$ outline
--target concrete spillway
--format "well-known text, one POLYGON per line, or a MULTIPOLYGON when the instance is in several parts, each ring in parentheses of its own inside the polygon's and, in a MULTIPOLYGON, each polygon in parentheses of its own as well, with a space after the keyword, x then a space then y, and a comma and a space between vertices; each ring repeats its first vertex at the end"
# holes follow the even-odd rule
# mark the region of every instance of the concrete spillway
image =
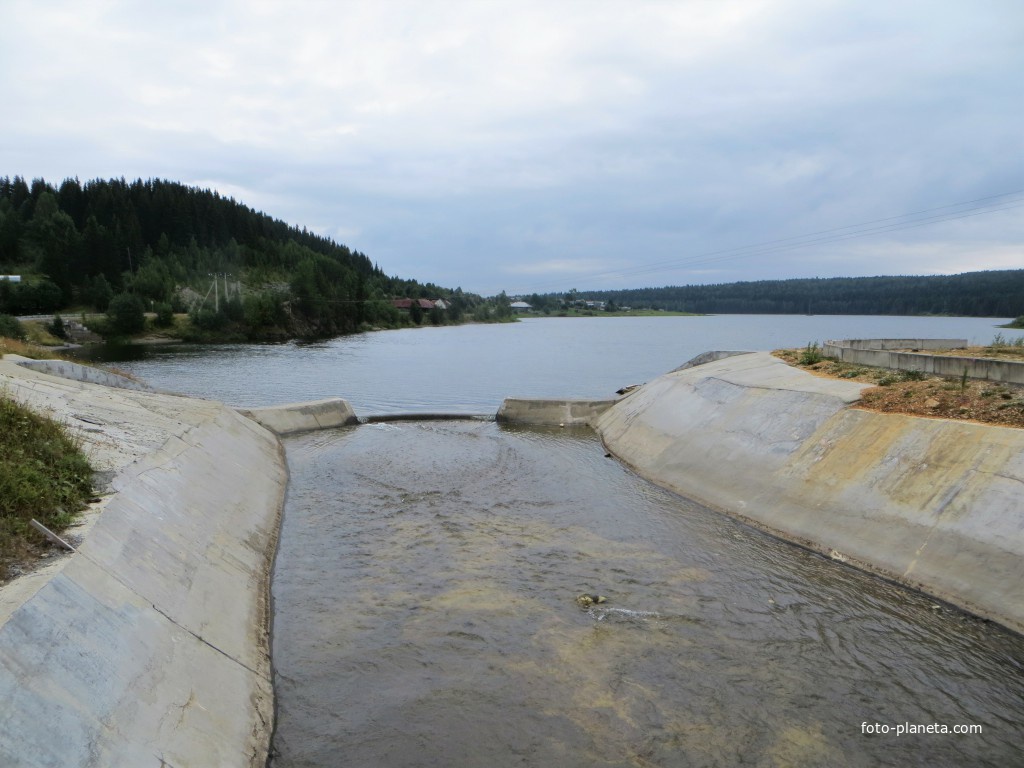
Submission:
POLYGON ((1020 502, 1024 481, 1024 430, 945 420, 876 413, 852 408, 865 385, 821 378, 793 368, 767 353, 750 353, 695 366, 659 377, 614 405, 592 422, 611 451, 645 477, 698 501, 743 518, 778 535, 924 591, 1024 632, 1024 513, 1020 502))
MULTIPOLYGON (((352 424, 356 417, 343 399, 252 411, 249 419, 218 403, 100 385, 92 375, 69 381, 2 361, 0 388, 33 407, 66 420, 80 435, 95 466, 111 478, 112 496, 86 517, 93 526, 74 554, 0 589, 0 765, 264 765, 274 718, 267 629, 269 565, 275 545, 287 473, 276 435, 352 424)), ((715 359, 661 376, 617 401, 508 401, 501 420, 593 426, 613 453, 652 481, 806 546, 928 592, 1024 632, 1024 524, 1019 503, 1024 477, 1024 431, 956 422, 871 413, 853 408, 864 385, 812 377, 762 352, 715 359)))
POLYGON ((94 523, 75 553, 4 587, 0 596, 0 762, 3 766, 264 765, 273 721, 273 700, 268 649, 268 579, 287 474, 277 438, 254 422, 217 403, 55 378, 0 361, 0 385, 13 397, 64 420, 80 435, 94 465, 113 478, 105 507, 85 516, 94 523))

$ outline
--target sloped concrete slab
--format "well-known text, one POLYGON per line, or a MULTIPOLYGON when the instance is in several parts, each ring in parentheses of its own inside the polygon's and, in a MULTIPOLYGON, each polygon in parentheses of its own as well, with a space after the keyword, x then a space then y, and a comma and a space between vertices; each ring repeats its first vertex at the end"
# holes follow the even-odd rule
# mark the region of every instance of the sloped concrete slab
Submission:
POLYGON ((644 476, 683 495, 742 518, 780 536, 914 587, 1024 632, 1024 517, 1020 503, 1024 489, 1024 430, 871 412, 851 408, 866 385, 820 378, 791 367, 766 352, 732 357, 659 377, 606 411, 594 424, 611 451, 644 476))
POLYGON ((279 442, 272 433, 218 403, 108 387, 57 378, 0 361, 0 387, 29 406, 63 420, 79 434, 93 462, 113 474, 113 493, 78 549, 32 577, 30 590, 17 583, 5 586, 0 631, 0 766, 265 765, 274 718, 269 653, 269 580, 287 474, 279 442))

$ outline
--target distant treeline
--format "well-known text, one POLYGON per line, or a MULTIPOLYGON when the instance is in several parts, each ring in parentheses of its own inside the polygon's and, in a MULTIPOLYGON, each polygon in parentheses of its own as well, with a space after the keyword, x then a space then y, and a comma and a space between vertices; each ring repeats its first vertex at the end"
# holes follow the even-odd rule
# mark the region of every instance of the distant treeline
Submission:
POLYGON ((948 276, 880 276, 874 277, 795 279, 606 291, 584 291, 572 292, 576 298, 611 302, 616 306, 645 307, 673 311, 713 314, 932 315, 994 317, 1017 317, 1024 314, 1024 269, 974 272, 948 276))
POLYGON ((84 183, 69 178, 55 188, 39 178, 29 183, 17 176, 0 178, 0 274, 27 275, 20 283, 0 280, 0 313, 25 314, 88 306, 103 312, 115 295, 126 293, 139 298, 151 309, 180 312, 192 308, 206 328, 231 322, 257 337, 270 330, 296 335, 330 335, 352 331, 367 325, 398 325, 409 322, 388 300, 392 297, 451 299, 445 322, 460 320, 460 314, 479 305, 481 298, 433 285, 388 276, 365 255, 312 232, 289 225, 212 191, 163 180, 95 180, 84 183), (197 310, 194 296, 207 293, 216 274, 237 290, 214 317, 212 298, 197 310))

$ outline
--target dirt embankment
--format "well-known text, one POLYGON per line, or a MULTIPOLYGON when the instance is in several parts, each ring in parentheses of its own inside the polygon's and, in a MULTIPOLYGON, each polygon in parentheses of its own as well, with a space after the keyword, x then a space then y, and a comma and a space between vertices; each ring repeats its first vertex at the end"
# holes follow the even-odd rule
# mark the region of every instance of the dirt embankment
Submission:
MULTIPOLYGON (((942 377, 913 371, 902 371, 871 367, 824 358, 817 359, 806 349, 776 350, 773 354, 791 364, 819 376, 869 383, 877 385, 866 391, 857 407, 879 412, 900 413, 926 417, 962 420, 1024 429, 1024 386, 981 380, 942 377)), ((949 354, 976 357, 997 357, 1001 359, 1024 359, 1024 350, 1016 347, 1002 348, 977 347, 950 351, 949 354)))

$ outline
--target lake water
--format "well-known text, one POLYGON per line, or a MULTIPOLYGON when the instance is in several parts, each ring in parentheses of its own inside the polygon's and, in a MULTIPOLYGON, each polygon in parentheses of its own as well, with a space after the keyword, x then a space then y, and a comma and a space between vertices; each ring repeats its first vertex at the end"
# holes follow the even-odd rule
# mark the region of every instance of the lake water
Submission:
POLYGON ((1008 319, 829 316, 769 316, 727 315, 700 317, 608 318, 535 318, 504 325, 474 325, 375 332, 310 344, 188 346, 132 350, 139 359, 120 360, 115 364, 161 388, 241 406, 258 406, 336 397, 346 398, 360 416, 415 411, 496 412, 504 397, 611 397, 621 386, 645 382, 671 370, 702 352, 718 349, 767 350, 838 338, 908 337, 965 338, 974 343, 989 343, 998 331, 1012 339, 1024 332, 997 328, 1008 319))
MULTIPOLYGON (((291 476, 274 577, 273 651, 278 709, 273 768, 304 766, 751 766, 1024 765, 1024 639, 922 596, 794 547, 648 484, 609 458, 589 431, 522 429, 485 422, 395 422, 314 433, 285 440, 291 476), (981 727, 981 733, 895 735, 902 724, 981 727), (602 592, 609 601, 585 610, 574 599, 582 592, 602 592), (890 733, 865 733, 863 723, 891 727, 890 733)), ((712 349, 767 349, 849 337, 960 337, 976 343, 990 342, 1005 320, 945 318, 725 316, 717 317, 533 319, 514 324, 382 332, 312 344, 164 348, 117 364, 161 387, 245 406, 341 396, 361 415, 465 411, 494 414, 504 396, 608 397, 620 386, 646 381, 712 349)))

